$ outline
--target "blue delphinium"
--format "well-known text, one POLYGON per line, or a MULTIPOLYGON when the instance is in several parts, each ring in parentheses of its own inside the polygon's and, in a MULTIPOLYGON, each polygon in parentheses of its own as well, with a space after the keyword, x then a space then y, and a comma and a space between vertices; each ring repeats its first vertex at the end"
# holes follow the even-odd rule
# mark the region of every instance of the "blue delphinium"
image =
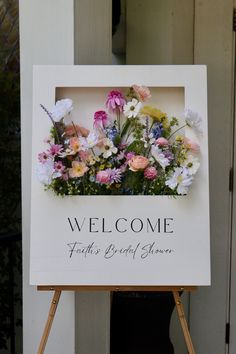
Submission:
POLYGON ((111 127, 110 127, 106 129, 107 135, 110 140, 114 141, 115 138, 118 133, 118 132, 115 126, 111 127))
POLYGON ((162 123, 156 122, 155 124, 154 122, 153 128, 152 126, 151 133, 152 133, 154 138, 157 139, 162 136, 163 128, 163 127, 162 123))

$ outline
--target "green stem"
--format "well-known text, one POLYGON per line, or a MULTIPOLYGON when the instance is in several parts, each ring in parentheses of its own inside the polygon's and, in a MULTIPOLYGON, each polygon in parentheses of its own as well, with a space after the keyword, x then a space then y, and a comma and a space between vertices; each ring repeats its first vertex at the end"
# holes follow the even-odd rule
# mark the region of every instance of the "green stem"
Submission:
POLYGON ((180 130, 187 126, 187 124, 186 124, 182 126, 175 131, 170 135, 168 139, 169 139, 180 130))

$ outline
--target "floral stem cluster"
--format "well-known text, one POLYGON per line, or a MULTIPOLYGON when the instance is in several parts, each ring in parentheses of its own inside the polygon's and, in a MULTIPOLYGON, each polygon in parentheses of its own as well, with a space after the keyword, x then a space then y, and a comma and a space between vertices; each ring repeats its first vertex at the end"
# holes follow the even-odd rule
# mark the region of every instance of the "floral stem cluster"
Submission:
POLYGON ((179 128, 178 118, 173 117, 169 120, 168 115, 157 108, 144 103, 151 97, 150 90, 144 86, 133 85, 125 96, 121 90, 113 90, 108 93, 104 108, 94 113, 94 123, 92 131, 78 125, 71 121, 71 125, 65 123, 65 118, 73 110, 73 102, 69 99, 58 100, 50 112, 42 105, 41 106, 52 121, 51 136, 44 141, 49 145, 47 149, 38 155, 37 175, 39 179, 47 189, 51 189, 58 195, 183 195, 187 194, 200 165, 198 157, 200 149, 199 145, 184 135, 184 127, 187 126, 198 134, 201 134, 201 119, 198 114, 188 109, 185 113, 185 124, 179 128))

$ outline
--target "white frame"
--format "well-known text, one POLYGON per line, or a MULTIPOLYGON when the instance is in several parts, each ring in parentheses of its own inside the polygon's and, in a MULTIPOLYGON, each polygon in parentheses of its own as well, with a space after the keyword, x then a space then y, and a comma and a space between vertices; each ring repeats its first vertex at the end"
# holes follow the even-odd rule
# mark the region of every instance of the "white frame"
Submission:
MULTIPOLYGON (((108 285, 112 286, 117 285, 210 285, 209 212, 208 157, 206 71, 206 66, 34 66, 33 115, 32 193, 31 204, 31 270, 30 283, 36 285, 108 285), (121 197, 91 196, 67 197, 60 200, 49 192, 45 193, 43 188, 35 178, 35 169, 36 157, 42 144, 43 139, 50 129, 50 121, 45 121, 45 114, 40 107, 41 102, 48 108, 54 104, 56 87, 127 87, 138 81, 138 82, 149 87, 185 87, 185 107, 198 112, 203 119, 203 135, 201 139, 201 167, 195 184, 188 196, 173 198, 157 196, 129 196, 121 197), (80 269, 78 269, 78 258, 68 268, 66 255, 62 256, 61 242, 65 234, 61 221, 65 211, 71 215, 78 206, 77 200, 83 201, 83 215, 97 215, 102 217, 104 211, 110 220, 122 210, 128 210, 131 217, 142 216, 148 210, 148 217, 155 217, 157 205, 162 205, 157 214, 162 218, 172 216, 176 222, 174 233, 178 236, 170 241, 177 250, 177 256, 173 255, 172 262, 167 259, 151 261, 144 266, 141 261, 136 261, 135 268, 123 258, 114 261, 111 266, 106 266, 105 262, 98 263, 92 261, 84 266, 83 261, 79 260, 80 269), (55 256, 50 258, 50 253, 55 256), (101 204, 104 208, 101 212, 101 204), (161 268, 161 272, 156 271, 161 268)), ((88 232, 79 237, 82 241, 89 240, 90 236, 88 232)), ((165 247, 171 244, 162 239, 157 242, 165 247)), ((128 245, 133 239, 129 236, 128 245)), ((119 248, 123 241, 119 240, 119 248)))

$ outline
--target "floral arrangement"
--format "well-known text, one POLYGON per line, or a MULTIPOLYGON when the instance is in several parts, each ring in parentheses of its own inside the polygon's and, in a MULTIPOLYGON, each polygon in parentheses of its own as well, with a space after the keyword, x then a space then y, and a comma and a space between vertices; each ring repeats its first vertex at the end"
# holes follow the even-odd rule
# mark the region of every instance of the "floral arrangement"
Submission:
POLYGON ((177 117, 168 118, 167 114, 156 108, 145 103, 151 96, 150 90, 144 86, 133 85, 125 95, 121 90, 115 89, 109 92, 105 104, 105 108, 94 113, 93 130, 77 125, 70 119, 70 113, 74 107, 71 99, 58 100, 50 112, 42 104, 41 106, 52 121, 52 126, 49 138, 44 140, 48 147, 44 152, 39 153, 37 171, 39 181, 43 183, 46 189, 51 189, 58 195, 186 195, 192 183, 200 165, 198 156, 200 151, 199 144, 184 136, 184 128, 187 126, 195 130, 196 134, 201 134, 201 119, 198 114, 188 109, 184 111, 185 124, 180 126, 177 117))

